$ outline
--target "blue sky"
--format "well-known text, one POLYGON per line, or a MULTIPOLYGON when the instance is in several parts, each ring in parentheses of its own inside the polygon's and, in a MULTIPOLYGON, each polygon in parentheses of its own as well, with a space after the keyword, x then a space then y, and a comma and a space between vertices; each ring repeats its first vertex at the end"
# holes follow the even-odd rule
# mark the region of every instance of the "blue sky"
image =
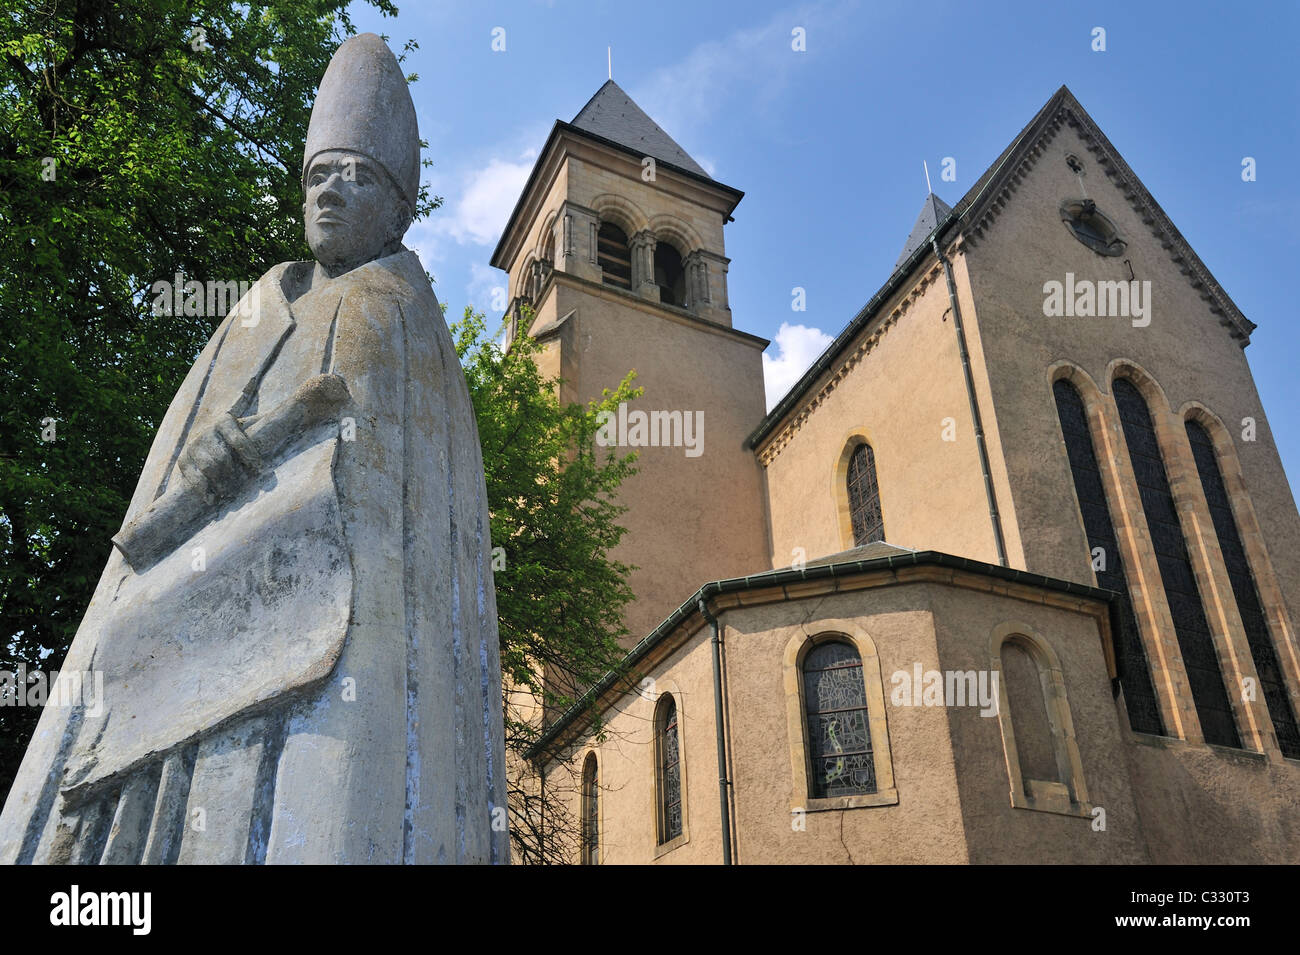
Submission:
POLYGON ((554 119, 571 119, 607 77, 606 47, 613 46, 614 79, 714 177, 747 192, 726 235, 731 306, 736 327, 772 339, 766 359, 769 395, 784 391, 886 279, 926 194, 921 160, 928 160, 937 194, 954 204, 1062 82, 1072 89, 1256 329, 1247 352, 1292 487, 1300 476, 1300 334, 1294 289, 1300 207, 1295 165, 1300 153, 1300 84, 1293 63, 1300 4, 1265 2, 1231 6, 1193 3, 822 2, 809 4, 641 2, 464 3, 399 1, 400 16, 382 19, 371 8, 353 7, 357 28, 387 34, 395 50, 410 37, 420 42, 403 67, 421 77, 412 90, 433 167, 425 176, 446 205, 408 234, 453 316, 469 302, 490 313, 492 289, 506 277, 486 262, 554 119), (940 182, 937 170, 946 155, 957 159, 957 182, 940 182), (807 311, 791 312, 791 288, 807 289, 807 311), (1244 155, 1257 159, 1257 181, 1240 178, 1244 155), (1106 29, 1106 52, 1092 51, 1092 30, 1106 29), (806 52, 790 49, 795 27, 805 30, 806 52), (504 28, 505 51, 491 49, 496 27, 504 28))

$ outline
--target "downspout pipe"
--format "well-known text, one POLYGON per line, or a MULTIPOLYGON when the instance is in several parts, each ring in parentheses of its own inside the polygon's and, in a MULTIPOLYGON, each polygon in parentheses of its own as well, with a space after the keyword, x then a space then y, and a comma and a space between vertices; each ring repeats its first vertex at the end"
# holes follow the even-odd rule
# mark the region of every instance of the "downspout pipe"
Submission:
POLYGON ((931 236, 932 248, 938 260, 943 266, 951 310, 953 315, 966 389, 984 483, 985 492, 994 534, 999 564, 1004 567, 1009 567, 1001 519, 998 508, 981 416, 977 400, 973 376, 952 267, 939 242, 939 228, 931 236))
POLYGON ((722 691, 721 656, 721 637, 719 620, 709 611, 706 599, 700 598, 697 605, 702 616, 712 627, 712 659, 715 718, 723 857, 722 865, 733 865, 729 798, 729 781, 727 775, 727 758, 722 691))

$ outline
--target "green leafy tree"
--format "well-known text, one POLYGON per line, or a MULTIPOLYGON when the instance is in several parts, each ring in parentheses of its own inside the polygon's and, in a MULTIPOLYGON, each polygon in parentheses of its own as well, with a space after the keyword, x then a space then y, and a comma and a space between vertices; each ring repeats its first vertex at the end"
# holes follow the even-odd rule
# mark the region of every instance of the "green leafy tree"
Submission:
POLYGON ((505 351, 487 334, 484 317, 469 307, 452 329, 476 413, 483 454, 490 511, 502 659, 506 696, 506 738, 513 854, 517 862, 572 862, 579 831, 567 810, 566 787, 551 782, 541 790, 522 755, 541 732, 540 711, 553 715, 575 704, 580 693, 618 665, 625 654, 618 640, 625 635, 623 611, 633 594, 626 581, 630 568, 609 556, 625 531, 617 521, 626 508, 616 499, 620 485, 634 470, 635 455, 599 448, 595 440, 601 411, 611 411, 642 393, 632 386, 633 373, 587 406, 560 401, 558 382, 544 378, 536 362, 542 346, 527 336, 518 336, 505 351), (521 696, 540 705, 540 710, 519 703, 521 696))
MULTIPOLYGON (((0 317, 5 345, 0 357, 0 670, 58 668, 100 575, 157 426, 187 370, 223 315, 152 314, 154 282, 254 281, 276 262, 310 257, 302 234, 301 153, 316 87, 337 45, 354 31, 345 0, 281 0, 271 3, 224 0, 31 0, 0 16, 0 317)), ((0 799, 7 793, 40 710, 34 707, 0 707, 0 799)), ((425 215, 441 201, 424 191, 416 213, 425 215)), ((370 0, 385 16, 397 13, 390 0, 370 0)))

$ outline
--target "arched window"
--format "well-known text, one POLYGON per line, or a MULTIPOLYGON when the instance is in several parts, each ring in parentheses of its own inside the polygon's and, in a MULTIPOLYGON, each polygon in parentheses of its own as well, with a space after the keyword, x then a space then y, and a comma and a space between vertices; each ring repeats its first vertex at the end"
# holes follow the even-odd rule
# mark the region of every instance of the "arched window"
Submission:
POLYGON ((1098 586, 1120 593, 1117 609, 1117 631, 1114 635, 1116 663, 1131 727, 1134 731, 1157 735, 1164 732, 1145 651, 1134 612, 1090 434, 1083 400, 1074 386, 1064 379, 1058 379, 1053 386, 1059 421, 1065 442, 1077 498, 1098 586))
POLYGON ((540 263, 533 259, 525 266, 523 296, 530 305, 536 306, 541 284, 541 274, 540 263))
POLYGON ((1022 780, 1061 781, 1055 753, 1055 748, 1038 665, 1026 647, 1013 640, 1007 640, 1001 647, 1001 670, 1011 715, 1014 721, 1016 749, 1022 780))
POLYGON ((660 288, 660 301, 665 304, 685 306, 685 276, 681 257, 679 253, 670 243, 661 240, 656 242, 654 254, 654 268, 655 282, 660 288))
POLYGON ((1136 385, 1124 378, 1114 379, 1113 390, 1145 516, 1192 696, 1206 742, 1239 748, 1241 744, 1216 651, 1193 572, 1149 410, 1136 385))
POLYGON ((807 743, 810 763, 810 798, 824 798, 877 792, 877 787, 862 662, 856 649, 845 641, 833 640, 816 644, 808 652, 801 666, 807 743))
POLYGON ((1074 731, 1060 659, 1048 642, 1025 624, 1011 621, 996 626, 992 634, 991 661, 998 701, 998 714, 1013 807, 1087 817, 1091 812, 1082 763, 1074 731))
POLYGON ((681 756, 677 705, 673 697, 665 693, 657 707, 656 726, 658 782, 658 842, 662 845, 682 835, 683 829, 681 771, 681 756))
POLYGON ((601 222, 598 234, 598 263, 603 271, 602 282, 624 289, 631 290, 631 255, 627 237, 623 230, 611 222, 601 222))
POLYGON ((1265 700, 1282 753, 1292 759, 1300 759, 1300 732, 1259 597, 1255 581, 1241 538, 1219 465, 1213 441, 1206 430, 1198 421, 1188 419, 1185 426, 1227 572, 1242 620, 1265 700))
POLYGON ((581 790, 581 865, 599 865, 599 820, 598 787, 599 781, 597 760, 594 752, 587 755, 583 768, 581 790))
POLYGON ((885 540, 883 522, 873 451, 870 445, 862 443, 853 450, 848 467, 847 484, 849 508, 855 546, 861 546, 871 542, 885 540))

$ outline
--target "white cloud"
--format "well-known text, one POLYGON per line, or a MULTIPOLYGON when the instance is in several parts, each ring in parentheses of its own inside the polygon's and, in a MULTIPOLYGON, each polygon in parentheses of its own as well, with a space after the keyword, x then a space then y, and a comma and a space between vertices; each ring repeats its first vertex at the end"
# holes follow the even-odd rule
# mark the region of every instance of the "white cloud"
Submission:
POLYGON ((475 261, 470 263, 470 279, 466 286, 467 302, 486 315, 489 326, 501 319, 504 309, 494 307, 504 301, 507 277, 504 272, 475 261))
POLYGON ((771 410, 829 345, 834 338, 817 328, 783 322, 773 339, 779 353, 774 357, 766 352, 762 355, 767 409, 771 410))
POLYGON ((448 194, 446 208, 436 213, 433 222, 435 232, 449 236, 459 243, 485 246, 493 244, 498 239, 533 167, 532 156, 525 156, 522 161, 512 162, 497 158, 463 176, 460 187, 452 194, 448 194))

